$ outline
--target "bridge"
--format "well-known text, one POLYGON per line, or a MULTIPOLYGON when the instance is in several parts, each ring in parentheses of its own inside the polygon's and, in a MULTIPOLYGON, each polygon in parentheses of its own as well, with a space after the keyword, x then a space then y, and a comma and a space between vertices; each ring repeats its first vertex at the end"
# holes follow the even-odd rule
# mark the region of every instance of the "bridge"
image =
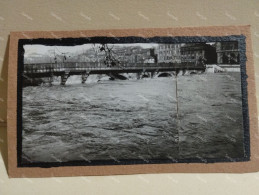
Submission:
POLYGON ((93 62, 66 62, 62 63, 48 63, 28 64, 24 64, 23 77, 28 80, 32 80, 36 78, 42 78, 47 77, 51 78, 54 76, 61 76, 61 85, 65 85, 66 82, 69 76, 74 75, 82 75, 82 83, 86 83, 85 82, 90 74, 106 74, 114 79, 118 78, 120 73, 136 73, 138 78, 140 78, 142 74, 149 73, 152 77, 156 74, 160 72, 165 72, 172 71, 178 74, 181 69, 184 73, 187 70, 196 70, 205 71, 206 67, 202 64, 186 63, 121 63, 114 66, 108 66, 103 63, 93 62))

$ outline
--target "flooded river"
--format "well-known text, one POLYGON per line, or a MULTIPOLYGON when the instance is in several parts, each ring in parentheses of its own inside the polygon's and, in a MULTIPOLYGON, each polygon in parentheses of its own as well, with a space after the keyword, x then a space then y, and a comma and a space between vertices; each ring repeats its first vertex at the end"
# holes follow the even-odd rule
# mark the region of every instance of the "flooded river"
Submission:
POLYGON ((70 78, 65 86, 56 85, 50 86, 24 87, 23 92, 23 160, 35 162, 64 162, 74 160, 143 159, 215 158, 236 157, 243 157, 243 137, 241 103, 240 73, 223 73, 209 74, 179 76, 177 80, 178 86, 178 118, 177 113, 176 80, 172 77, 136 80, 103 80, 95 82, 92 75, 92 81, 81 85, 79 77, 70 78))

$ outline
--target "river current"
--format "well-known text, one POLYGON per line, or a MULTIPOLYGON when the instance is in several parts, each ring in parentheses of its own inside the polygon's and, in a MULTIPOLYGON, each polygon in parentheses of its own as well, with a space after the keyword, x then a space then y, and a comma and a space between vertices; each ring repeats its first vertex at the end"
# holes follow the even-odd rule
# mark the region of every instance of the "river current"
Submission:
POLYGON ((130 159, 173 159, 196 158, 230 158, 243 157, 243 136, 240 73, 207 73, 201 74, 181 76, 177 76, 177 91, 178 97, 176 97, 176 78, 174 77, 121 80, 113 81, 102 79, 97 83, 96 76, 92 75, 85 84, 81 84, 80 77, 70 77, 65 86, 56 85, 48 86, 27 87, 23 88, 23 160, 34 162, 63 162, 75 160, 84 160, 89 161, 93 160, 130 159))

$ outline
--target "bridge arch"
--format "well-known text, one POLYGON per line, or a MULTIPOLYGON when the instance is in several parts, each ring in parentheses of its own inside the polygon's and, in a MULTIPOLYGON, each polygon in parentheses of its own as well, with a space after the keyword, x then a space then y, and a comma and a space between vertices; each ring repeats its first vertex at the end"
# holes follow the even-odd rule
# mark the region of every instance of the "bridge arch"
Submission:
POLYGON ((157 73, 158 74, 154 77, 172 77, 176 74, 173 72, 161 72, 157 73))

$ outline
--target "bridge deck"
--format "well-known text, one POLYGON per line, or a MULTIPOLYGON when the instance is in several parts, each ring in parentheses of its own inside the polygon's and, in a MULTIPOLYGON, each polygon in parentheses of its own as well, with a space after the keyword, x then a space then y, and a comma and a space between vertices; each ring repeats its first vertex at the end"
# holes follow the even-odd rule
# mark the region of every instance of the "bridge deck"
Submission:
POLYGON ((118 65, 112 67, 108 67, 104 64, 100 63, 59 63, 55 64, 49 63, 42 64, 24 64, 24 75, 31 77, 47 77, 51 75, 57 76, 61 76, 65 73, 72 75, 80 75, 83 73, 88 72, 88 74, 98 74, 119 73, 136 73, 144 71, 147 72, 156 72, 169 71, 190 70, 203 70, 206 68, 202 65, 196 65, 192 63, 184 63, 180 64, 170 63, 144 63, 138 64, 134 63, 130 63, 118 65))

